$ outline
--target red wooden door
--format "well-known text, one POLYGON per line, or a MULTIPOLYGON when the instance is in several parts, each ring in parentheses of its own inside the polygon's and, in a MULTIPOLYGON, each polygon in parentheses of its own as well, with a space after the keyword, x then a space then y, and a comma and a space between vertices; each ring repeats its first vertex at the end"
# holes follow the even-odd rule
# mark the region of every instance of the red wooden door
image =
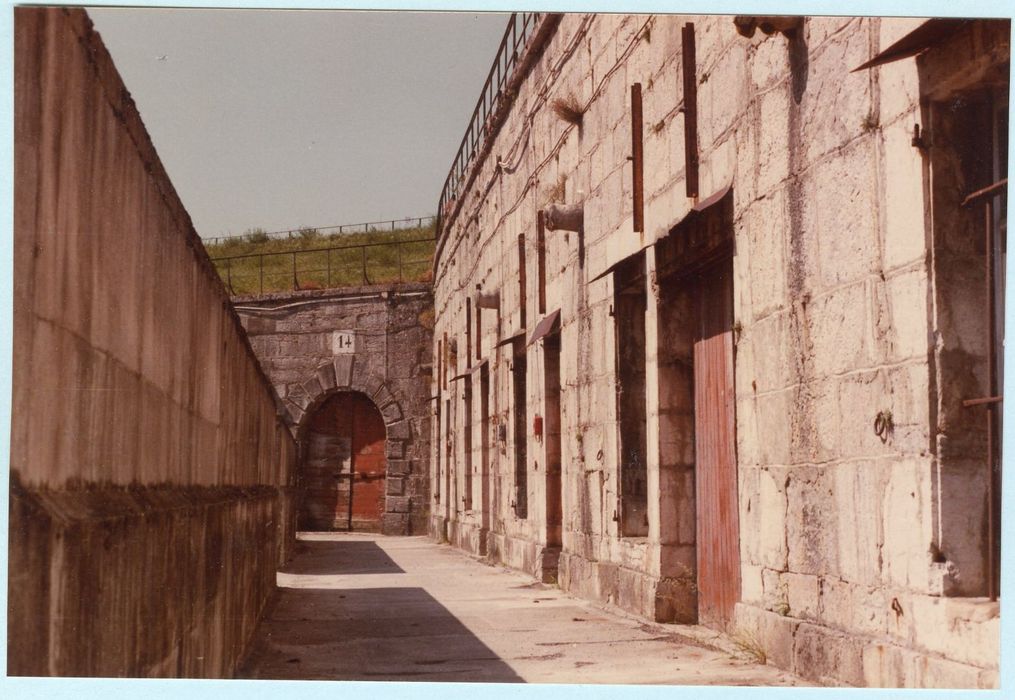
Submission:
POLYGON ((695 434, 696 464, 697 554, 699 618, 702 623, 724 628, 731 620, 734 606, 740 597, 739 527, 735 425, 732 263, 727 259, 702 273, 696 285, 697 326, 694 347, 695 434))
POLYGON ((317 530, 349 529, 356 530, 379 530, 384 509, 386 460, 385 451, 385 428, 382 416, 370 399, 360 393, 344 392, 331 397, 311 416, 307 431, 307 451, 302 470, 302 483, 304 490, 304 503, 301 512, 301 528, 317 530))

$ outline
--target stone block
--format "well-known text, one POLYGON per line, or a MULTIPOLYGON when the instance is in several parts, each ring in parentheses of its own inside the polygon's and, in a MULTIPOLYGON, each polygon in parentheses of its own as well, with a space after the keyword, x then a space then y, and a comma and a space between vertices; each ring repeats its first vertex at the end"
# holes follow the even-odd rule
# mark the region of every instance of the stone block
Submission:
POLYGON ((870 302, 866 284, 859 282, 848 286, 836 288, 833 292, 814 298, 808 308, 808 317, 813 325, 810 336, 813 346, 811 353, 815 373, 820 376, 838 374, 870 366, 869 357, 868 309, 870 302))
POLYGON ((335 357, 333 361, 336 384, 337 387, 341 388, 350 387, 352 380, 352 375, 354 364, 354 355, 340 355, 335 357))
POLYGON ((787 492, 787 519, 786 534, 789 569, 800 573, 820 574, 836 573, 838 569, 837 554, 836 502, 831 482, 824 467, 798 467, 791 470, 787 492))
POLYGON ((324 389, 316 374, 305 382, 302 384, 306 395, 312 399, 315 399, 323 393, 324 389))
POLYGON ((982 669, 972 666, 932 656, 918 655, 914 662, 914 683, 917 687, 926 688, 950 688, 959 689, 980 688, 982 669))
POLYGON ((389 460, 394 459, 402 459, 405 452, 405 444, 404 440, 392 439, 389 437, 386 441, 386 456, 389 460))
POLYGON ((790 572, 783 575, 784 589, 786 593, 786 601, 788 605, 787 614, 797 618, 816 620, 819 613, 819 596, 821 589, 821 582, 818 576, 799 574, 790 572))
MULTIPOLYGON (((924 214, 924 191, 923 156, 920 150, 911 145, 913 124, 919 122, 915 120, 904 120, 883 129, 885 175, 884 179, 885 195, 880 201, 884 211, 885 222, 884 241, 884 267, 889 270, 924 259, 926 255, 927 245, 924 214)), ((896 73, 903 62, 897 62, 891 66, 896 73)), ((911 71, 915 73, 915 62, 909 62, 911 71)), ((887 65, 880 70, 890 69, 887 65)))
POLYGON ((407 440, 410 436, 409 422, 403 420, 398 422, 387 425, 387 437, 389 441, 398 440, 407 440))
POLYGON ((317 368, 316 373, 319 384, 323 390, 328 391, 336 388, 337 384, 336 380, 335 367, 333 363, 325 363, 317 368))
POLYGON ((374 401, 378 406, 384 406, 395 399, 386 383, 381 383, 371 394, 374 401))
POLYGON ((393 474, 404 475, 409 473, 409 462, 406 460, 388 460, 388 474, 393 474))
POLYGON ((882 498, 884 545, 882 555, 884 580, 902 588, 913 588, 918 590, 928 585, 931 560, 929 547, 933 539, 931 528, 931 510, 930 467, 925 460, 904 460, 895 462, 890 469, 882 498))
POLYGON ((383 515, 382 520, 382 528, 383 534, 390 535, 403 535, 408 534, 409 524, 409 515, 406 513, 394 513, 388 512, 383 515))
POLYGON ((388 496, 386 500, 386 511, 390 513, 408 513, 410 508, 410 498, 403 496, 388 496))
POLYGON ((891 597, 880 587, 850 583, 830 576, 824 578, 821 585, 819 607, 821 620, 826 624, 835 628, 882 638, 887 633, 889 617, 891 613, 891 597))
POLYGON ((741 600, 746 603, 750 603, 760 605, 763 601, 763 592, 762 575, 763 567, 751 564, 741 563, 741 600))
POLYGON ((386 424, 391 424, 401 420, 402 416, 401 410, 398 404, 394 402, 391 402, 386 405, 380 410, 386 424))
POLYGON ((796 632, 793 645, 793 671, 805 679, 820 682, 832 679, 838 683, 854 686, 862 686, 864 682, 864 670, 862 658, 862 642, 858 639, 852 638, 809 623, 801 623, 796 632))
POLYGON ((758 547, 759 558, 758 563, 779 570, 785 570, 787 566, 787 539, 786 534, 788 505, 786 487, 790 471, 786 469, 761 469, 758 474, 759 489, 757 507, 757 521, 760 531, 758 547))
POLYGON ((386 479, 386 494, 389 496, 402 496, 405 492, 405 478, 392 476, 388 475, 386 479))

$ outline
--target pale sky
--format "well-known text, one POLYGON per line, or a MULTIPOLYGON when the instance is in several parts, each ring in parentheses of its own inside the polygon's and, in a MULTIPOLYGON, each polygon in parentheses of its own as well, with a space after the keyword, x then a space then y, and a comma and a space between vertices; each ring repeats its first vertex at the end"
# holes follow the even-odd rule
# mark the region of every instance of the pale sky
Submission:
POLYGON ((507 21, 506 14, 312 11, 145 9, 90 8, 90 14, 136 104, 168 174, 202 237, 212 237, 259 227, 269 231, 435 214, 440 191, 496 52, 507 21))

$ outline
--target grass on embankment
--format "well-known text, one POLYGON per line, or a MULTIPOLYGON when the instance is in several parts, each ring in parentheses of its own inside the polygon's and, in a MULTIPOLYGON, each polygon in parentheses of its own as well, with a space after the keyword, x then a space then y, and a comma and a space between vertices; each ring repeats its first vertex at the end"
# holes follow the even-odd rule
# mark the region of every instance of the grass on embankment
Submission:
POLYGON ((430 279, 434 244, 433 240, 411 243, 403 242, 435 237, 433 224, 427 226, 398 229, 394 231, 364 231, 353 233, 325 233, 312 229, 304 229, 287 237, 271 238, 258 231, 204 246, 233 296, 286 291, 329 288, 397 282, 424 282, 430 279), (344 248, 339 250, 319 250, 338 247, 344 248), (401 279, 399 273, 401 259, 401 279))

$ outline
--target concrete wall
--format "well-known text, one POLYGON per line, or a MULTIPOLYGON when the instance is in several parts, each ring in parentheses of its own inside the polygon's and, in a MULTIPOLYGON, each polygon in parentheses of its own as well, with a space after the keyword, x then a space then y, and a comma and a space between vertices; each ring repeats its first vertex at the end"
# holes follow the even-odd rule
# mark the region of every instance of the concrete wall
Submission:
MULTIPOLYGON (((849 72, 917 26, 920 20, 808 17, 795 37, 738 34, 730 17, 565 15, 517 95, 468 188, 444 210, 435 279, 435 342, 440 415, 435 422, 433 485, 462 492, 466 443, 480 465, 478 416, 463 417, 461 383, 445 380, 468 369, 463 347, 478 342, 465 305, 475 289, 499 293, 499 310, 484 315, 479 354, 490 362, 492 415, 489 477, 472 479, 471 508, 432 501, 432 535, 545 578, 554 577, 569 591, 663 620, 695 619, 694 469, 675 479, 668 455, 675 450, 693 460, 693 440, 661 417, 691 410, 686 393, 661 374, 660 352, 681 355, 660 329, 678 317, 656 280, 657 243, 688 215, 696 202, 731 185, 736 349, 736 418, 742 593, 730 631, 766 651, 768 660, 814 680, 858 685, 989 686, 997 683, 999 606, 984 599, 984 444, 973 440, 966 463, 942 471, 940 436, 960 434, 962 422, 940 423, 983 385, 982 379, 957 381, 955 314, 965 314, 951 303, 964 284, 930 264, 949 229, 931 219, 931 156, 911 143, 914 123, 926 128, 931 85, 942 101, 1007 76, 1008 24, 975 23, 925 56, 858 72, 849 72), (563 546, 558 559, 546 555, 544 444, 532 434, 532 419, 546 411, 539 342, 527 347, 527 515, 513 510, 515 437, 511 389, 511 347, 497 342, 534 327, 536 218, 551 203, 584 205, 584 230, 546 232, 547 312, 561 309, 563 546), (646 316, 648 536, 620 537, 616 341, 612 266, 642 250, 650 283, 646 316), (695 23, 700 199, 686 196, 681 26, 695 23), (640 82, 644 101, 645 232, 633 231, 630 89, 640 82), (528 323, 520 322, 518 235, 526 242, 528 323), (552 107, 556 100, 576 102, 584 111, 580 126, 560 118, 552 107), (891 415, 894 430, 880 437, 872 430, 877 415, 891 415), (951 67, 952 74, 930 81, 934 62, 951 67)), ((983 357, 982 327, 963 328, 970 357, 983 357)), ((929 134, 944 178, 948 141, 929 134)), ((970 273, 963 286, 983 284, 970 273)))
POLYGON ((434 301, 428 284, 404 284, 239 298, 233 301, 267 376, 274 385, 296 437, 301 438, 301 428, 325 399, 336 391, 358 391, 370 397, 383 415, 386 427, 387 476, 383 531, 387 534, 426 533, 429 494, 428 483, 431 350, 434 301), (352 339, 353 347, 341 347, 335 335, 339 332, 352 339))
POLYGON ((218 677, 232 675, 274 584, 274 570, 287 557, 294 535, 293 488, 295 444, 276 410, 271 384, 264 377, 226 294, 160 162, 130 96, 86 14, 81 10, 20 8, 15 11, 15 140, 14 333, 8 636, 8 672, 15 675, 176 676, 218 677))

